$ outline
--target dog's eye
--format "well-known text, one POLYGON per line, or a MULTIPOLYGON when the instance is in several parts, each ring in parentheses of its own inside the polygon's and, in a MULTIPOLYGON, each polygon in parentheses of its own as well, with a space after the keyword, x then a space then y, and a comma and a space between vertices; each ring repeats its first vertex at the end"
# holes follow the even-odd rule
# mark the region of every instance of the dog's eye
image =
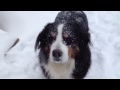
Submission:
POLYGON ((74 38, 74 34, 73 33, 69 31, 65 31, 63 34, 63 37, 66 38, 74 38))
POLYGON ((76 43, 76 39, 73 35, 69 34, 71 35, 64 34, 63 36, 64 42, 67 42, 64 44, 69 45, 76 43))
POLYGON ((72 39, 69 37, 65 38, 64 36, 64 43, 67 45, 71 45, 72 43, 72 39))
POLYGON ((54 31, 50 31, 47 37, 47 42, 50 44, 55 41, 57 34, 58 33, 54 31))

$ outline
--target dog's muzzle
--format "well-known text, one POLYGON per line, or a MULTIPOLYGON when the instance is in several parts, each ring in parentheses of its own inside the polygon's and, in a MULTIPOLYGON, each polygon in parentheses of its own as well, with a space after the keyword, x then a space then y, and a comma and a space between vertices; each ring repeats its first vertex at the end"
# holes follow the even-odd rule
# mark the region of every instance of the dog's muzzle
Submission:
POLYGON ((63 54, 63 52, 61 50, 57 49, 55 51, 54 49, 52 53, 55 61, 60 61, 63 54))

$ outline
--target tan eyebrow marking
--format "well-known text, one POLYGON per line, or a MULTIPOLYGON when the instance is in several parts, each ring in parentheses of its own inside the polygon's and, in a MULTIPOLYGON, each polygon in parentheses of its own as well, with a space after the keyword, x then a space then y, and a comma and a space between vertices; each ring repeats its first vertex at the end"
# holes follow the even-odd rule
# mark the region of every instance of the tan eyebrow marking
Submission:
POLYGON ((66 32, 64 32, 63 36, 66 38, 68 38, 70 34, 67 30, 66 32))
POLYGON ((48 45, 46 45, 44 49, 46 51, 44 52, 50 53, 50 50, 48 45))
POLYGON ((70 47, 68 49, 68 53, 71 58, 75 58, 75 54, 73 49, 70 47))
POLYGON ((66 38, 68 38, 69 37, 67 33, 65 33, 64 36, 66 38))
POLYGON ((52 32, 51 33, 52 37, 55 37, 56 35, 56 33, 52 32))

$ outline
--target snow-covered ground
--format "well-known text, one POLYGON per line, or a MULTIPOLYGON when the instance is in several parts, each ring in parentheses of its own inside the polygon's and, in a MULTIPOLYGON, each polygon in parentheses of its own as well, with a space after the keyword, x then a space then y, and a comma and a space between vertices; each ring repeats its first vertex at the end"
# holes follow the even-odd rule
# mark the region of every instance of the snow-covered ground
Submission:
MULTIPOLYGON (((15 79, 42 79, 44 78, 41 71, 37 57, 37 52, 34 51, 34 46, 36 38, 39 33, 48 22, 53 22, 55 18, 59 11, 8 11, 0 11, 0 27, 3 31, 0 30, 0 78, 15 79), (4 56, 4 55, 12 43, 13 43, 16 38, 20 39, 19 43, 13 48, 4 56)), ((120 17, 120 12, 118 11, 85 11, 88 17, 91 36, 92 42, 91 48, 92 56, 92 64, 90 69, 89 72, 85 78, 88 79, 116 79, 120 78, 120 71, 119 73, 120 67, 120 17)))

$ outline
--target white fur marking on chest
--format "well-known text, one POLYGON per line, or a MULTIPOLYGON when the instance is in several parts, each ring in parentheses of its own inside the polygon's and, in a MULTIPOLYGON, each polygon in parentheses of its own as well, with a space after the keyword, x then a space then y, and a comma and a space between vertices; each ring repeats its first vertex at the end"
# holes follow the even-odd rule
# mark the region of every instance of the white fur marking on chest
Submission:
POLYGON ((48 71, 50 75, 51 78, 54 79, 73 79, 72 76, 73 71, 75 67, 75 60, 72 59, 67 62, 65 63, 59 63, 51 62, 51 61, 46 65, 45 66, 46 71, 48 71))

